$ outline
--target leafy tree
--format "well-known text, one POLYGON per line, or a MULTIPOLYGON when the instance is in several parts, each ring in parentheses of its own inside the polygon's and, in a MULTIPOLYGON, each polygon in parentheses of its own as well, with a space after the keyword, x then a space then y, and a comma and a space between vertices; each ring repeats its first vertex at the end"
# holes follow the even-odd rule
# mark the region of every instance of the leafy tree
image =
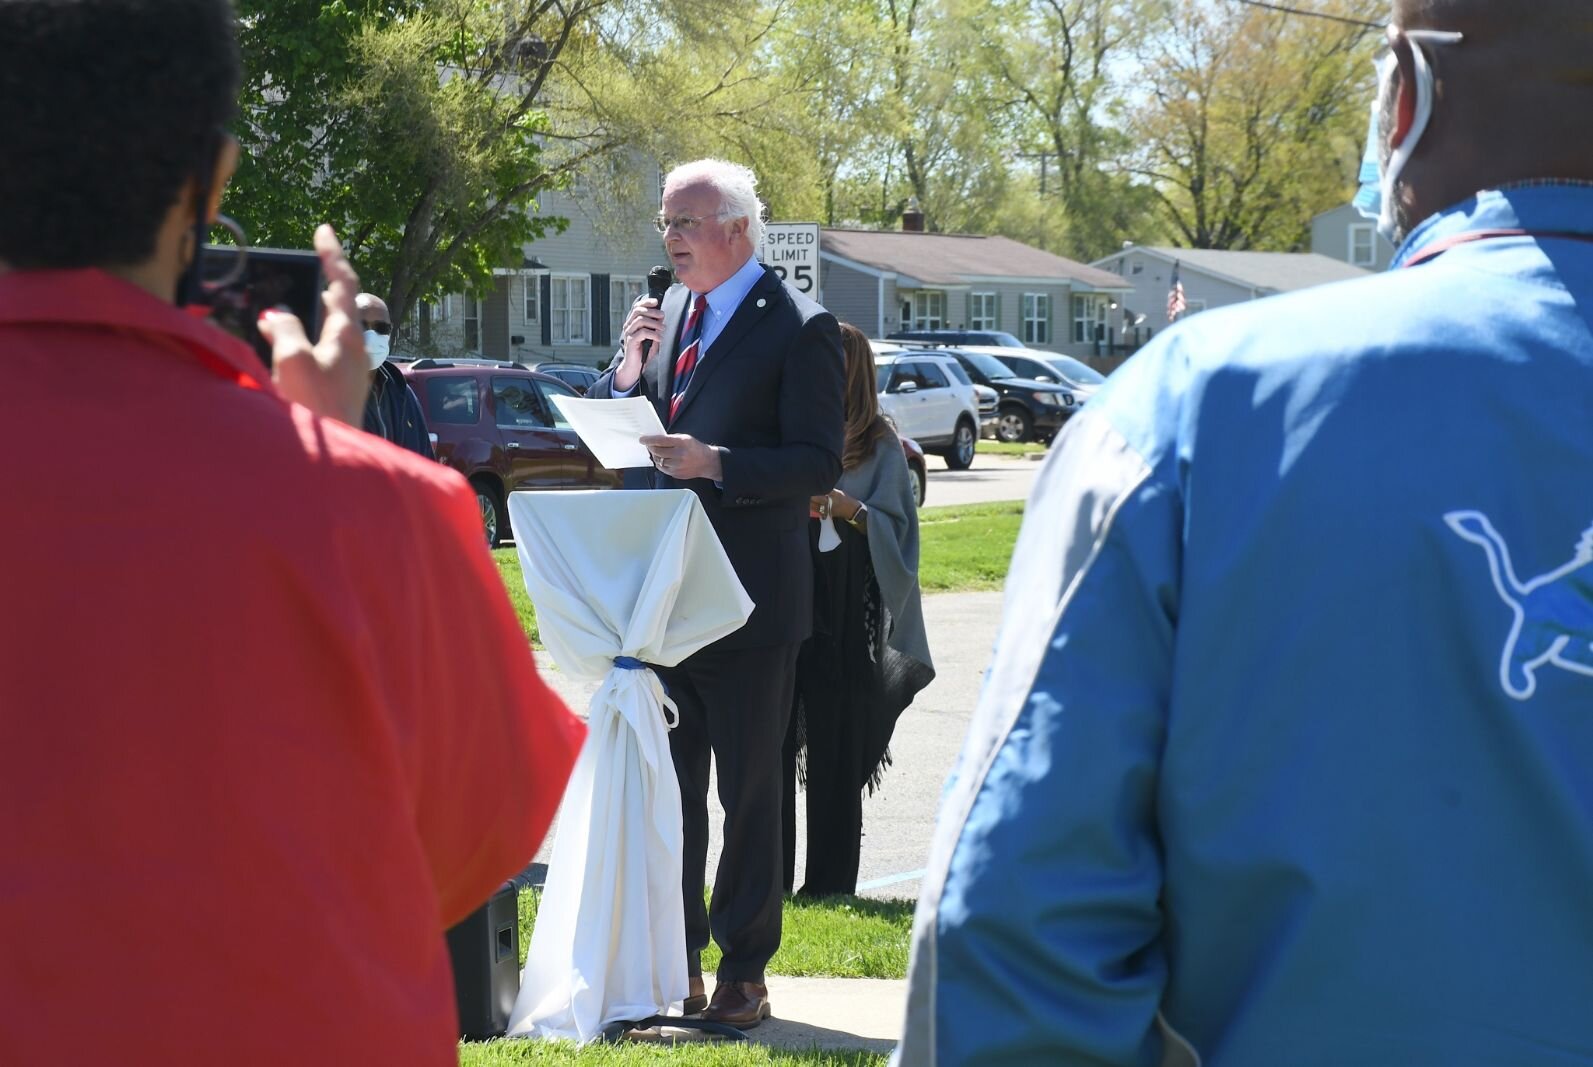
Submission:
POLYGON ((1045 248, 1063 250, 1082 259, 1096 258, 1117 247, 1124 233, 1143 234, 1153 203, 1150 190, 1124 166, 1133 144, 1123 127, 1125 58, 1136 35, 1143 32, 1148 3, 1141 0, 964 0, 958 21, 990 72, 1000 97, 994 105, 1010 117, 1017 159, 1037 161, 1037 180, 1028 194, 1039 202, 1018 206, 1006 215, 1007 226, 1024 217, 1038 221, 1040 231, 1029 238, 1045 248))
POLYGON ((243 0, 239 5, 246 73, 240 133, 246 155, 226 204, 256 243, 307 247, 315 223, 329 220, 342 234, 368 288, 385 293, 396 321, 401 322, 414 302, 444 292, 487 288, 494 267, 517 262, 522 243, 564 223, 535 213, 537 195, 564 185, 585 162, 624 143, 615 131, 556 130, 546 108, 565 71, 579 68, 595 50, 596 20, 612 0, 440 0, 400 3, 365 0, 243 0))
MULTIPOLYGON (((1376 35, 1372 28, 1206 0, 1160 0, 1162 31, 1147 40, 1142 76, 1149 92, 1131 122, 1139 147, 1134 171, 1150 181, 1164 218, 1183 243, 1198 248, 1291 250, 1308 246, 1310 218, 1346 199, 1363 144, 1376 35)), ((1321 0, 1314 6, 1322 12, 1372 21, 1384 10, 1382 0, 1321 0)))

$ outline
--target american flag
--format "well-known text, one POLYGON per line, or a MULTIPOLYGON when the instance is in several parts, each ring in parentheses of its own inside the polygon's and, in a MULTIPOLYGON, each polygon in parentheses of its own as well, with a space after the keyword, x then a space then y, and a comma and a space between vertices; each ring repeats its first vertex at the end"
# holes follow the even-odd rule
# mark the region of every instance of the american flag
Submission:
POLYGON ((1176 260, 1171 279, 1171 285, 1167 300, 1167 317, 1169 322, 1175 322, 1187 309, 1187 305, 1184 291, 1179 274, 1179 265, 1176 260))

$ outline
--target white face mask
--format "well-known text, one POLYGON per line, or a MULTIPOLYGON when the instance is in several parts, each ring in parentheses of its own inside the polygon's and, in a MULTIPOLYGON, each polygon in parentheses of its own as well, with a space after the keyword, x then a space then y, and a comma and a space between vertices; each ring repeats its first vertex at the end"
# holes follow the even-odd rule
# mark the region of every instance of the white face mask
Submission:
POLYGON ((1399 241, 1396 195, 1398 180, 1431 120, 1435 96, 1434 76, 1421 45, 1459 44, 1463 39, 1462 33, 1430 30, 1410 30, 1404 36, 1411 42, 1415 76, 1415 110, 1411 126, 1400 146, 1393 150, 1385 164, 1381 159, 1383 148, 1391 140, 1392 132, 1382 129, 1380 118, 1384 110, 1383 103, 1393 91, 1398 65, 1396 57, 1391 53, 1384 56, 1377 63, 1379 89, 1372 107, 1371 127, 1360 177, 1362 187, 1354 202, 1363 215, 1378 218, 1378 231, 1391 242, 1399 241))
POLYGON ((390 354, 389 335, 379 334, 372 330, 365 330, 363 334, 367 353, 370 360, 372 370, 378 369, 390 354))

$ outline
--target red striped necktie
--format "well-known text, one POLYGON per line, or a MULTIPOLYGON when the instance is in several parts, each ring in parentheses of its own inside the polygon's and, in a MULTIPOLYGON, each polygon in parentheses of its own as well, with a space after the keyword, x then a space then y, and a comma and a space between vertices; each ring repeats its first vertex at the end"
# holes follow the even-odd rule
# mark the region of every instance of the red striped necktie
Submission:
POLYGON ((702 322, 707 306, 706 295, 698 294, 695 298, 682 337, 685 346, 676 358, 670 407, 670 420, 674 419, 689 385, 691 376, 698 361, 701 346, 702 322))

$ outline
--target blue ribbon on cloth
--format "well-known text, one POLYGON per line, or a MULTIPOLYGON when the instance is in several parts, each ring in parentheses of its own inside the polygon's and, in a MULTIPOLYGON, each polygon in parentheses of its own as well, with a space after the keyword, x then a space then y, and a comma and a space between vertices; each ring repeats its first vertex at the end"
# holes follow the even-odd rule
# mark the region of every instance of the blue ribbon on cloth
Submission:
MULTIPOLYGON (((626 670, 644 670, 649 669, 647 664, 636 658, 625 656, 620 656, 613 659, 615 667, 626 670)), ((659 683, 665 694, 666 698, 670 695, 668 685, 659 677, 659 683)), ((674 728, 678 723, 678 713, 676 718, 670 722, 670 727, 674 728)))

